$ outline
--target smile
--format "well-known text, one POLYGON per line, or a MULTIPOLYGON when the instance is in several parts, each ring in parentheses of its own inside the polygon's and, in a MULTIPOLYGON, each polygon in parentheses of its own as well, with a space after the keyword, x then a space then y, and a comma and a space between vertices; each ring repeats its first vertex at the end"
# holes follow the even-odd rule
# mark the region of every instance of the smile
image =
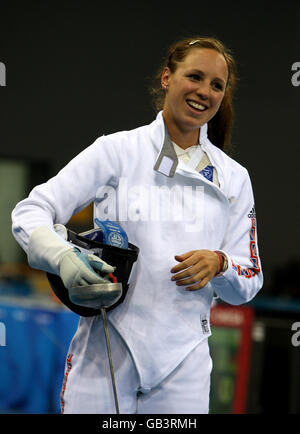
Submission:
POLYGON ((202 111, 206 110, 207 108, 207 107, 203 105, 191 100, 188 100, 186 101, 188 105, 197 110, 202 111))

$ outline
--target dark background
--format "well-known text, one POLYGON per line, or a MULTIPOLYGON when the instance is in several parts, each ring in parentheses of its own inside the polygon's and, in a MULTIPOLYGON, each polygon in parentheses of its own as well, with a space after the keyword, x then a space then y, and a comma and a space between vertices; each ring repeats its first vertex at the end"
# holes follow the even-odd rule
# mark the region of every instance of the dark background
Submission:
POLYGON ((249 169, 253 184, 258 221, 259 246, 265 274, 265 290, 271 287, 276 272, 285 277, 281 269, 291 267, 287 275, 299 275, 299 155, 300 128, 299 121, 300 87, 291 85, 292 64, 300 61, 300 3, 289 1, 277 3, 264 1, 250 2, 145 2, 137 1, 123 2, 81 1, 46 2, 28 1, 21 3, 10 1, 0 5, 0 61, 6 64, 7 80, 6 87, 0 87, 0 157, 26 158, 47 168, 39 173, 40 183, 53 175, 74 156, 101 135, 150 123, 155 115, 148 89, 169 44, 182 37, 197 35, 216 36, 232 49, 238 64, 239 83, 235 100, 236 120, 233 132, 234 158, 249 169))

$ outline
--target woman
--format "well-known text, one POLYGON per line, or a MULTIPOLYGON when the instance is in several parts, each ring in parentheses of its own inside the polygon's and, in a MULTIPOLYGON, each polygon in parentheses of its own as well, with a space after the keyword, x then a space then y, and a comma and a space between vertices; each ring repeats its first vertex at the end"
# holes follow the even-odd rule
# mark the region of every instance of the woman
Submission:
MULTIPOLYGON (((30 266, 60 275, 67 288, 100 282, 102 278, 91 269, 102 268, 104 275, 112 270, 108 264, 98 265, 86 256, 74 251, 53 229, 54 223, 66 224, 72 215, 94 201, 94 218, 107 219, 120 222, 130 242, 140 247, 139 257, 131 276, 129 291, 124 301, 108 314, 115 372, 121 413, 207 413, 209 409, 210 374, 212 366, 207 339, 210 335, 209 314, 214 292, 226 302, 233 304, 245 303, 253 298, 262 286, 263 278, 258 252, 254 202, 250 178, 246 169, 226 155, 221 149, 229 141, 233 115, 232 96, 235 82, 234 59, 217 39, 200 37, 181 41, 171 47, 164 65, 159 74, 160 86, 154 92, 159 111, 156 119, 149 125, 100 137, 45 184, 36 187, 27 198, 18 204, 12 214, 14 236, 27 253, 30 266)), ((66 364, 66 376, 62 396, 62 408, 65 413, 113 413, 114 405, 101 316, 81 318, 78 329, 72 341, 66 364)))

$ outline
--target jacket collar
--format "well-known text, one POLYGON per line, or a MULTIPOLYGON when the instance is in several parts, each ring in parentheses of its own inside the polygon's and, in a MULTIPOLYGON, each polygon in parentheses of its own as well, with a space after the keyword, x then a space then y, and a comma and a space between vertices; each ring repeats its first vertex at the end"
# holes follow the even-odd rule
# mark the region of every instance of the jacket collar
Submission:
MULTIPOLYGON (((169 177, 173 177, 176 171, 178 164, 178 158, 171 140, 169 133, 162 116, 162 111, 160 111, 157 116, 155 121, 151 124, 152 128, 152 132, 153 142, 155 146, 159 151, 158 157, 154 166, 154 170, 165 175, 169 177)), ((200 128, 199 143, 204 143, 207 139, 207 124, 205 124, 200 128)))

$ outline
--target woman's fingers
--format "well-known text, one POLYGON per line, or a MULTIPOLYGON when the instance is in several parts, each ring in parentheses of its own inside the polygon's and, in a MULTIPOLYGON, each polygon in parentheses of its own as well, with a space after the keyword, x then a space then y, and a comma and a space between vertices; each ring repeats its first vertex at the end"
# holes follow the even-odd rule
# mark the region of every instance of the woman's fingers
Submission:
POLYGON ((203 279, 198 283, 194 285, 187 287, 186 290, 189 291, 199 290, 203 288, 208 284, 211 279, 212 278, 207 277, 203 279))
POLYGON ((176 286, 183 286, 192 285, 186 288, 188 290, 195 290, 202 289, 215 275, 218 269, 219 259, 215 252, 207 250, 197 250, 188 252, 182 255, 175 256, 176 261, 177 260, 181 262, 171 269, 171 273, 177 273, 172 276, 171 280, 176 281, 176 286))
POLYGON ((185 269, 190 266, 195 264, 198 260, 198 256, 194 253, 198 251, 191 251, 184 254, 175 256, 175 260, 180 261, 180 263, 176 265, 171 269, 171 273, 176 273, 185 269))
POLYGON ((181 272, 179 272, 171 277, 171 280, 175 281, 179 281, 182 279, 189 279, 193 276, 198 275, 198 274, 201 270, 201 263, 200 265, 199 262, 192 266, 191 266, 183 271, 181 272))
POLYGON ((203 279, 207 274, 203 270, 198 273, 193 275, 193 276, 185 278, 178 280, 176 280, 176 285, 179 286, 184 286, 197 283, 203 279))

